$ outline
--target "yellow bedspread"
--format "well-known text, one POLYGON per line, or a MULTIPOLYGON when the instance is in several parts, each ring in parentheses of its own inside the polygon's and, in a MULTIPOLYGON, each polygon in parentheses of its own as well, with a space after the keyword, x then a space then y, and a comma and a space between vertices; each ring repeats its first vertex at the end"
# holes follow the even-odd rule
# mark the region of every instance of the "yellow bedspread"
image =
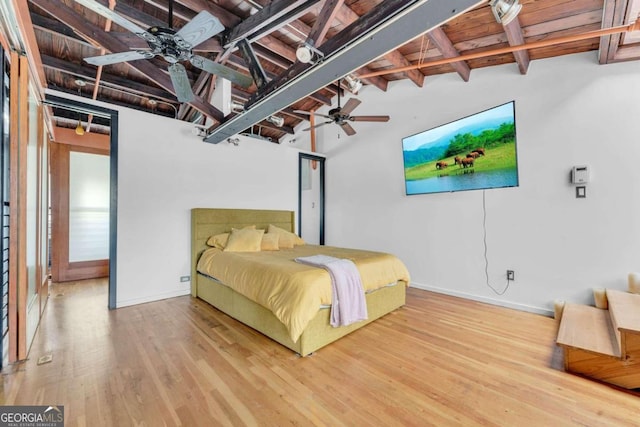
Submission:
POLYGON ((331 278, 326 270, 293 262, 295 258, 321 254, 353 260, 361 275, 365 292, 377 289, 400 280, 408 284, 410 279, 406 266, 395 256, 384 253, 314 245, 303 245, 277 251, 247 252, 226 252, 213 248, 206 250, 202 255, 197 266, 198 271, 216 279, 250 299, 270 310, 287 328, 293 341, 297 341, 307 324, 317 313, 321 306, 331 304, 331 278))

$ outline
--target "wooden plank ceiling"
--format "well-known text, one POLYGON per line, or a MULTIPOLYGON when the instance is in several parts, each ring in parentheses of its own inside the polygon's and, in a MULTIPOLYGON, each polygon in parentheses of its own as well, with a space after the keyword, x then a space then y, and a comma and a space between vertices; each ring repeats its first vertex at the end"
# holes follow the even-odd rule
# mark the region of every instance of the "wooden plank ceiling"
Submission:
MULTIPOLYGON (((353 74, 362 77, 363 83, 382 91, 390 91, 389 82, 407 78, 418 89, 432 75, 457 72, 462 84, 472 78, 474 69, 513 62, 513 72, 527 74, 531 60, 589 51, 602 63, 639 59, 640 55, 640 36, 638 32, 596 37, 493 55, 495 49, 571 36, 634 22, 638 11, 638 0, 521 0, 522 9, 519 15, 506 26, 496 22, 488 1, 481 2, 473 9, 357 69, 353 74), (442 59, 478 54, 474 59, 446 63, 442 59)), ((216 76, 184 63, 196 98, 190 103, 180 103, 173 92, 165 61, 159 57, 97 67, 86 63, 82 58, 148 47, 146 41, 72 0, 28 0, 29 12, 48 88, 201 124, 207 116, 214 126, 226 120, 222 107, 208 102, 217 83, 216 76), (83 88, 76 83, 79 79, 87 83, 83 88)), ((372 0, 176 0, 170 5, 169 0, 96 0, 144 29, 155 25, 167 28, 171 11, 174 30, 181 28, 202 10, 206 10, 218 18, 225 27, 223 32, 197 46, 195 53, 254 77, 266 79, 263 83, 277 81, 296 63, 296 48, 304 42, 321 49, 322 44, 352 24, 367 25, 367 14, 376 8, 398 7, 412 2, 372 0)), ((285 123, 281 127, 265 120, 247 130, 276 142, 292 133, 295 126, 309 119, 295 110, 313 111, 323 106, 335 105, 338 89, 343 96, 350 90, 343 80, 341 87, 336 83, 320 89, 275 114, 283 118, 285 123)), ((232 99, 245 105, 262 85, 256 83, 247 89, 232 85, 232 99)), ((74 128, 78 121, 78 113, 55 109, 55 125, 74 128)), ((93 121, 91 132, 109 132, 104 123, 93 121)))

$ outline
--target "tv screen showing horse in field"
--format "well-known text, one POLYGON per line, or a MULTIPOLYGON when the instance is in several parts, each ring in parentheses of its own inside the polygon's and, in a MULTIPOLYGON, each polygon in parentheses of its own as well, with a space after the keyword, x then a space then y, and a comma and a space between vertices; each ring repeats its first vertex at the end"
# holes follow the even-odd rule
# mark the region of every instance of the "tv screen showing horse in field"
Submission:
POLYGON ((406 191, 407 195, 495 188, 514 187, 518 186, 515 116, 515 101, 507 103, 407 137, 402 139, 406 191))

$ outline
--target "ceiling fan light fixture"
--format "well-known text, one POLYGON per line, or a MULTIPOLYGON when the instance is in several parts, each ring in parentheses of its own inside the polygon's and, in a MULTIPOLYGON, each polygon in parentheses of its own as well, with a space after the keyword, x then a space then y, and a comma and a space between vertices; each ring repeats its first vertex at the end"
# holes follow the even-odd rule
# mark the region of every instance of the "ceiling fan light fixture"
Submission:
POLYGON ((284 118, 279 116, 271 115, 266 120, 271 123, 277 127, 282 127, 284 124, 284 118))
POLYGON ((356 76, 352 74, 347 74, 344 78, 351 92, 357 94, 362 87, 363 85, 362 81, 356 76))
POLYGON ((497 22, 503 25, 507 25, 508 24, 515 19, 523 7, 519 4, 519 0, 491 0, 490 5, 493 13, 497 22))

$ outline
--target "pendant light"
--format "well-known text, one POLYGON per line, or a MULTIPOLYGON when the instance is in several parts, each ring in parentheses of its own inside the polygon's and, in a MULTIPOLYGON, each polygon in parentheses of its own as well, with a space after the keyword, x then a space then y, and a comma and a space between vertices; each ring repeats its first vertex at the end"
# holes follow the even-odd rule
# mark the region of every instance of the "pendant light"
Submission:
POLYGON ((79 116, 77 127, 76 125, 75 132, 76 134, 81 136, 85 134, 85 131, 80 118, 79 116))
MULTIPOLYGON (((75 129, 75 133, 80 136, 84 135, 85 134, 85 130, 82 124, 81 118, 81 114, 79 111, 78 116, 78 121, 77 125, 75 129)), ((79 96, 82 96, 81 91, 82 87, 86 86, 86 82, 80 79, 78 79, 74 81, 78 87, 79 96)))

